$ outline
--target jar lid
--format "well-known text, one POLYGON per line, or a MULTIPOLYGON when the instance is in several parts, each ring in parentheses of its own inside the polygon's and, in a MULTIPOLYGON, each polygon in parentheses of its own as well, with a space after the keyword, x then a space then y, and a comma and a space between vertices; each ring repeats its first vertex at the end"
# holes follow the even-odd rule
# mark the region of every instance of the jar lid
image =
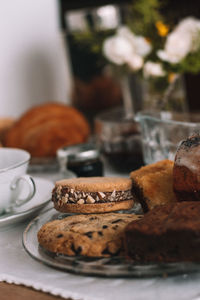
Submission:
POLYGON ((86 144, 81 144, 70 146, 64 147, 57 150, 57 155, 58 159, 65 158, 67 158, 67 161, 73 162, 86 161, 90 159, 95 159, 99 157, 99 151, 94 145, 89 143, 84 143, 86 144))

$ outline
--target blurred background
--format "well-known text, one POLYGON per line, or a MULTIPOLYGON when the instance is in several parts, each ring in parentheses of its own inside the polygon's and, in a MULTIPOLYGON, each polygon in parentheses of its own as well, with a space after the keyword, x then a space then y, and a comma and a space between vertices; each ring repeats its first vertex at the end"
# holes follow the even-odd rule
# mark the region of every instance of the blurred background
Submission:
POLYGON ((70 77, 65 46, 63 41, 59 24, 59 14, 58 1, 55 0, 33 1, 18 0, 14 1, 1 1, 0 6, 0 31, 1 41, 0 64, 0 117, 9 116, 18 117, 33 105, 40 104, 46 101, 50 101, 55 100, 65 102, 69 102, 70 77))
POLYGON ((191 17, 198 29, 200 14, 200 4, 198 0, 184 1, 135 0, 131 1, 87 0, 45 0, 41 1, 9 0, 0 2, 0 32, 1 40, 0 63, 0 119, 10 118, 13 122, 14 131, 0 135, 1 145, 20 147, 26 149, 35 157, 55 156, 58 148, 91 141, 118 166, 120 157, 127 160, 125 167, 126 171, 139 167, 143 163, 139 122, 134 118, 137 113, 145 109, 190 112, 197 111, 200 107, 199 95, 200 74, 200 50, 198 46, 179 61, 174 64, 164 58, 163 67, 167 73, 154 69, 150 69, 148 76, 158 76, 158 82, 154 83, 154 94, 149 86, 154 80, 147 80, 146 71, 137 66, 122 53, 128 40, 132 42, 135 37, 138 42, 137 46, 141 55, 138 59, 137 64, 142 61, 144 68, 146 62, 155 61, 156 54, 160 47, 165 47, 168 36, 184 18, 191 17), (47 119, 42 118, 43 124, 38 125, 37 134, 32 131, 35 123, 33 114, 28 115, 21 123, 15 123, 32 108, 51 102, 57 103, 72 107, 82 114, 80 118, 85 118, 85 132, 79 138, 77 131, 75 139, 70 139, 70 135, 75 136, 75 129, 77 125, 70 120, 80 119, 74 115, 56 118, 51 112, 57 110, 53 107, 46 117, 55 121, 53 125, 47 127, 47 119), (118 29, 126 26, 122 40, 126 36, 127 40, 122 42, 114 49, 114 43, 107 53, 108 48, 104 47, 107 38, 123 35, 118 29), (49 149, 54 145, 53 149, 39 153, 32 150, 34 138, 36 147, 44 141, 49 149), (29 138, 24 136, 31 130, 29 138), (169 95, 169 86, 173 93, 169 95), (159 88, 155 94, 155 86, 159 88), (121 62, 123 54, 125 60, 121 62), (42 137, 41 132, 46 129, 42 137), (21 141, 23 136, 25 141, 21 141))
MULTIPOLYGON (((94 8, 99 6, 99 18, 104 19, 104 29, 107 28, 111 29, 117 27, 123 18, 123 7, 127 1, 95 1, 43 0, 42 2, 38 0, 33 1, 17 0, 13 1, 9 0, 0 2, 0 31, 1 41, 0 64, 0 116, 10 115, 11 116, 18 116, 23 112, 33 105, 52 100, 62 101, 68 103, 70 100, 71 76, 71 63, 74 68, 74 62, 69 61, 67 49, 65 42, 63 38, 63 33, 69 33, 78 28, 84 31, 83 19, 86 23, 86 7, 94 8), (107 4, 114 5, 106 10, 101 7, 107 4)), ((168 5, 165 9, 171 17, 176 21, 188 15, 199 17, 200 13, 199 2, 196 0, 190 1, 167 1, 168 5)), ((96 28, 97 20, 95 25, 94 20, 88 14, 87 19, 90 24, 90 26, 96 28)), ((190 106, 195 109, 197 105, 193 99, 190 99, 190 106)), ((195 76, 192 81, 195 86, 199 84, 195 76)), ((191 89, 191 79, 187 86, 191 89)))

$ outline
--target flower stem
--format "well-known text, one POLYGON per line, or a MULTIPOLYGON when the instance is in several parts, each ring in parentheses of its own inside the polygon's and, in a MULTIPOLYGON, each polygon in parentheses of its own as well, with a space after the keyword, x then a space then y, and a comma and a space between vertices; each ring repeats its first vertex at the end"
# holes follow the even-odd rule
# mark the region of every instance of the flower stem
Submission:
POLYGON ((163 108, 167 107, 168 102, 171 95, 171 94, 175 88, 177 83, 177 81, 179 77, 179 76, 180 75, 176 74, 173 80, 169 85, 165 92, 164 93, 162 101, 162 105, 161 109, 165 109, 163 108))
POLYGON ((124 109, 125 113, 125 118, 127 119, 131 119, 133 118, 135 113, 134 108, 134 106, 130 89, 129 84, 128 76, 124 75, 123 75, 120 80, 122 92, 123 100, 124 109))

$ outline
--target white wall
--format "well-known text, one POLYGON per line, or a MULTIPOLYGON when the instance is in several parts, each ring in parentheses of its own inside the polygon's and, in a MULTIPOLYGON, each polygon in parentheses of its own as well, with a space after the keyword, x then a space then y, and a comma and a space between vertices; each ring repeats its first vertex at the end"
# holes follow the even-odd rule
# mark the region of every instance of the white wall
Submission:
POLYGON ((61 33, 59 28, 58 15, 58 9, 56 0, 0 0, 0 96, 0 117, 11 116, 16 118, 33 105, 49 101, 53 101, 69 102, 70 74, 66 57, 65 48, 61 33))

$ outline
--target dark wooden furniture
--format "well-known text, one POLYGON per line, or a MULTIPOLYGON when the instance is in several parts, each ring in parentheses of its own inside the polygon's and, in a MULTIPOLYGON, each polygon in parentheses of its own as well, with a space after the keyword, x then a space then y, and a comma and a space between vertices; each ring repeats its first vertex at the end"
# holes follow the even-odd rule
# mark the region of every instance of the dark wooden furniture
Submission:
MULTIPOLYGON (((42 293, 44 292, 33 290, 35 289, 29 288, 21 285, 7 284, 9 283, 0 282, 0 299, 3 300, 49 300, 59 300, 64 299, 58 296, 54 296, 47 293, 42 293)), ((70 298, 66 300, 74 300, 70 298)))

